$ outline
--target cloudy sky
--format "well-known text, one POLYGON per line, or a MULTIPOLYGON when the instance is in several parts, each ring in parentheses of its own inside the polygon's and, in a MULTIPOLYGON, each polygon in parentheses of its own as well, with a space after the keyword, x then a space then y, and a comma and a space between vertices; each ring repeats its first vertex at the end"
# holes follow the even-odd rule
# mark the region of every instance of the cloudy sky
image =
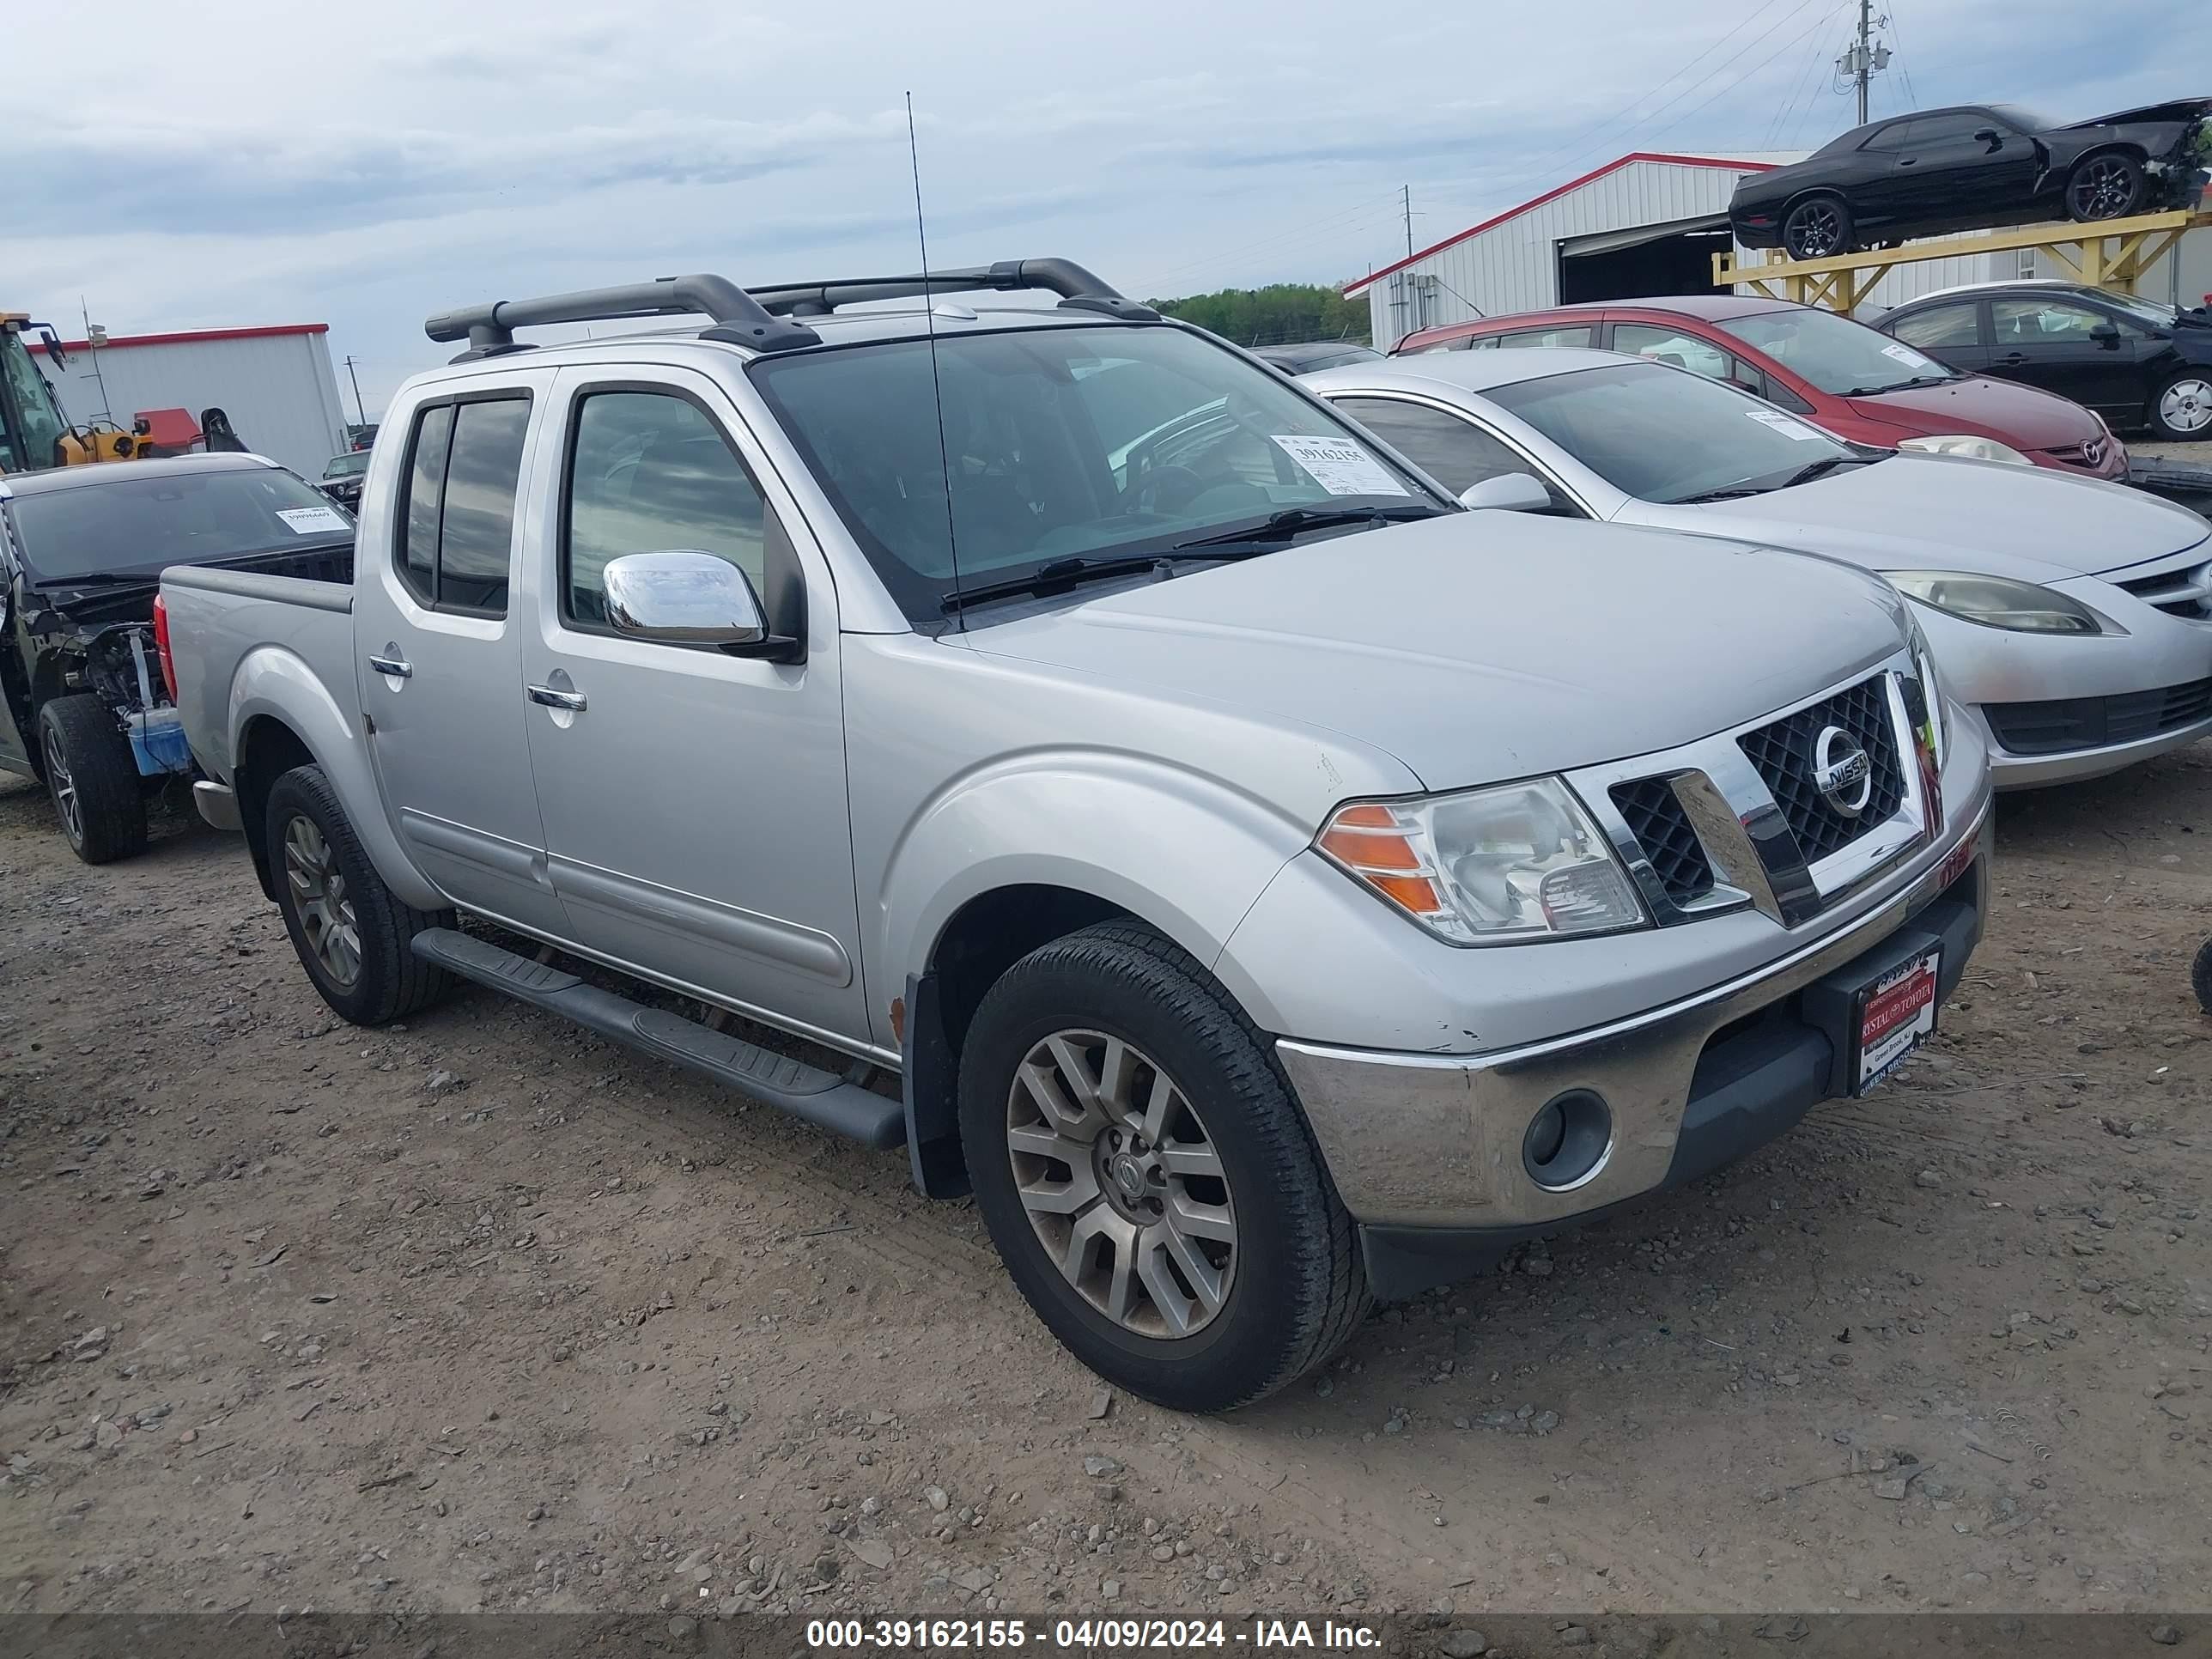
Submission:
MULTIPOLYGON (((1398 188, 1410 184, 1421 246, 1636 147, 1721 153, 1817 144, 1850 123, 1850 103, 1829 89, 1856 0, 1582 0, 1574 4, 1319 5, 1311 0, 1124 0, 1121 5, 897 4, 875 0, 763 11, 641 0, 623 9, 562 0, 498 9, 393 0, 347 8, 223 1, 185 9, 126 2, 38 46, 21 39, 0 92, 9 156, 0 303, 62 322, 85 303, 111 332, 326 320, 335 356, 357 356, 371 414, 400 379, 447 355, 420 332, 426 314, 458 304, 704 268, 758 283, 902 270, 916 262, 902 94, 914 91, 935 263, 1063 253, 1146 297, 1281 280, 1341 281, 1404 252, 1398 188)), ((1887 35, 1899 57, 1875 89, 1875 113, 1966 100, 2012 100, 2070 119, 2212 87, 2212 9, 2194 0, 1895 0, 1887 35)))

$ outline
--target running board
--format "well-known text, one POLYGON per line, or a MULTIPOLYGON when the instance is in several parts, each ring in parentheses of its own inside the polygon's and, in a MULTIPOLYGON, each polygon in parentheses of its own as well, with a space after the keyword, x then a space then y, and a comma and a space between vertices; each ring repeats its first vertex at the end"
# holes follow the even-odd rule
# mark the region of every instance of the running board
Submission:
POLYGON ((578 976, 454 930, 434 927, 413 937, 414 954, 450 972, 555 1014, 661 1060, 689 1068, 822 1128, 883 1151, 901 1146, 905 1140, 904 1106, 837 1075, 591 985, 578 976))

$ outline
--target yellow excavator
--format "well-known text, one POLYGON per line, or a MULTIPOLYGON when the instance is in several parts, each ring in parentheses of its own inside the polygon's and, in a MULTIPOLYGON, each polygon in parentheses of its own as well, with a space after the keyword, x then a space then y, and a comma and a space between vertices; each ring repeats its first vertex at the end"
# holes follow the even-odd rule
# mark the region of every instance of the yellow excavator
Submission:
POLYGON ((0 311, 0 474, 132 459, 143 447, 145 434, 118 428, 111 421, 72 426, 33 359, 25 335, 41 336, 49 356, 58 368, 68 363, 57 332, 50 325, 33 323, 27 314, 0 311))

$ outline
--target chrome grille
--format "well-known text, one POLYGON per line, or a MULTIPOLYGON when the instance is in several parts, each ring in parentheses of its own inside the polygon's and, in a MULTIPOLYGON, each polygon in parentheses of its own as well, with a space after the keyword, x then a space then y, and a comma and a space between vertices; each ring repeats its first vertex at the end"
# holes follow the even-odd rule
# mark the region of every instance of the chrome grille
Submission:
POLYGON ((1738 739, 1742 752, 1768 786, 1808 866, 1844 848, 1894 815, 1904 799, 1904 778, 1884 676, 1877 675, 1738 739), (1855 816, 1841 811, 1824 796, 1814 781, 1815 748, 1820 733, 1830 726, 1840 727, 1866 751, 1871 766, 1871 788, 1866 805, 1855 816))
POLYGON ((1667 896, 1676 906, 1686 908, 1713 891, 1716 878, 1709 859, 1670 781, 1665 777, 1650 777, 1613 786, 1609 793, 1626 825, 1645 855, 1667 896))

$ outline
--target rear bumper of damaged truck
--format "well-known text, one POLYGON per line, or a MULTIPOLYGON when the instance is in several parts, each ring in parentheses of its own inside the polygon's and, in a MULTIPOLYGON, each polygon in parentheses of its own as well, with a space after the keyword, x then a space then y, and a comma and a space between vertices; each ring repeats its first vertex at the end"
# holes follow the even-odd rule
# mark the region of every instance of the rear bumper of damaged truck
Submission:
POLYGON ((1938 950, 1937 1006, 1954 992, 1981 936, 1987 903, 1986 782, 1881 894, 1844 925, 1697 994, 1571 1034, 1472 1054, 1389 1053, 1281 1038, 1276 1047, 1344 1202, 1359 1224, 1369 1279, 1378 1296, 1398 1298, 1482 1271, 1519 1243, 1582 1224, 1656 1193, 1697 1180, 1788 1130, 1820 1103, 1850 1093, 1858 995, 1893 969, 1938 950), (1531 1122, 1555 1103, 1591 1150, 1589 1164, 1571 1180, 1547 1184, 1530 1163, 1531 1122))

